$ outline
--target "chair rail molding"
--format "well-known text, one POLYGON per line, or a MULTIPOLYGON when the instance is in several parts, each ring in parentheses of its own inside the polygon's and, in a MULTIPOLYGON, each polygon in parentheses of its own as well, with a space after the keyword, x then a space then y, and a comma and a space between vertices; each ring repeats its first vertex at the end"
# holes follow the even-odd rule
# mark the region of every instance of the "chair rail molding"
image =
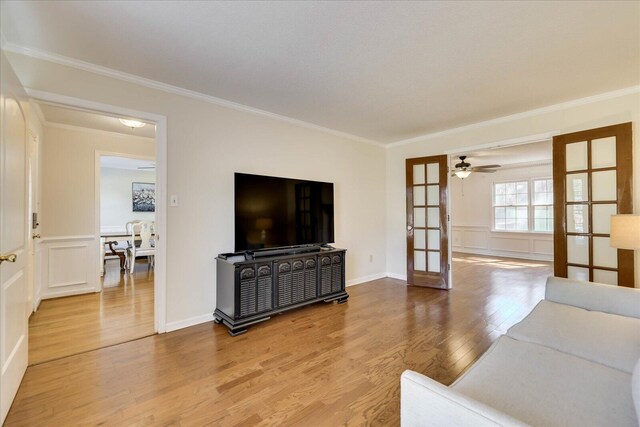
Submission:
POLYGON ((43 238, 39 244, 41 250, 37 251, 40 278, 39 295, 42 300, 52 298, 96 292, 100 291, 101 287, 98 277, 99 260, 94 256, 98 248, 99 242, 93 235, 79 235, 77 236, 59 236, 43 238))
POLYGON ((494 231, 488 226, 466 225, 453 225, 452 230, 452 251, 481 255, 509 257, 541 261, 553 261, 553 234, 530 232, 510 232, 494 231))

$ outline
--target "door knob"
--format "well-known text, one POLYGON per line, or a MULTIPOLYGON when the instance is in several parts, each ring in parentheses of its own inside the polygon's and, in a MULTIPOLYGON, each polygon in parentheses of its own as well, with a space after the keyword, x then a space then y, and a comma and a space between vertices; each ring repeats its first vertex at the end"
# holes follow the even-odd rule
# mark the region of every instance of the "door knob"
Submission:
POLYGON ((413 226, 409 225, 407 227, 408 232, 409 230, 410 232, 413 228, 413 226))
POLYGON ((0 263, 6 261, 14 263, 16 261, 17 257, 17 255, 15 254, 10 254, 8 255, 0 255, 0 263))
POLYGON ((41 238, 41 235, 39 234, 33 234, 32 237, 33 239, 37 239, 41 238))

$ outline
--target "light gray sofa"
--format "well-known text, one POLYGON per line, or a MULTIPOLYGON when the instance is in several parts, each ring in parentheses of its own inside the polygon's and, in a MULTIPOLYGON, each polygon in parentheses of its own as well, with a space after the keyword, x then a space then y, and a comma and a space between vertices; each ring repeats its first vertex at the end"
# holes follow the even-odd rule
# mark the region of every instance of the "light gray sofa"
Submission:
POLYGON ((524 320, 510 328, 468 371, 448 387, 412 371, 405 371, 401 378, 401 426, 481 426, 512 425, 561 426, 638 426, 640 410, 640 290, 577 281, 551 277, 547 280, 545 297, 524 320))

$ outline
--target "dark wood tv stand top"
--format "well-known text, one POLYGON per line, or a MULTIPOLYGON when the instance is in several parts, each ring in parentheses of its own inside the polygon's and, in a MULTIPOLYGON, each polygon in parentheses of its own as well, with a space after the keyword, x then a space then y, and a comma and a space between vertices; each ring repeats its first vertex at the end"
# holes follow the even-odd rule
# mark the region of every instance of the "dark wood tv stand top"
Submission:
POLYGON ((217 264, 216 309, 214 313, 214 321, 228 326, 230 335, 235 336, 246 332, 248 326, 267 320, 274 314, 322 301, 327 302, 337 301, 342 303, 347 301, 348 295, 345 290, 345 260, 346 250, 325 246, 302 246, 264 250, 221 254, 216 259, 217 264))

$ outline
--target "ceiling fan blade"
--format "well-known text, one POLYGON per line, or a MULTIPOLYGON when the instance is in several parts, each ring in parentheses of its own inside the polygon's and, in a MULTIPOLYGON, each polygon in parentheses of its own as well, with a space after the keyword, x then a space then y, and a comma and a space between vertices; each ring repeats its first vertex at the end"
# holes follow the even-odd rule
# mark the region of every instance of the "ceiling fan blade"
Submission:
POLYGON ((496 170, 492 169, 482 169, 470 168, 472 169, 467 169, 474 173, 493 173, 497 172, 496 170))
POLYGON ((501 165, 495 164, 491 165, 484 165, 476 166, 473 168, 494 168, 501 167, 501 165))
POLYGON ((141 170, 146 169, 154 169, 157 167, 153 166, 148 166, 150 167, 138 167, 137 169, 141 170))

